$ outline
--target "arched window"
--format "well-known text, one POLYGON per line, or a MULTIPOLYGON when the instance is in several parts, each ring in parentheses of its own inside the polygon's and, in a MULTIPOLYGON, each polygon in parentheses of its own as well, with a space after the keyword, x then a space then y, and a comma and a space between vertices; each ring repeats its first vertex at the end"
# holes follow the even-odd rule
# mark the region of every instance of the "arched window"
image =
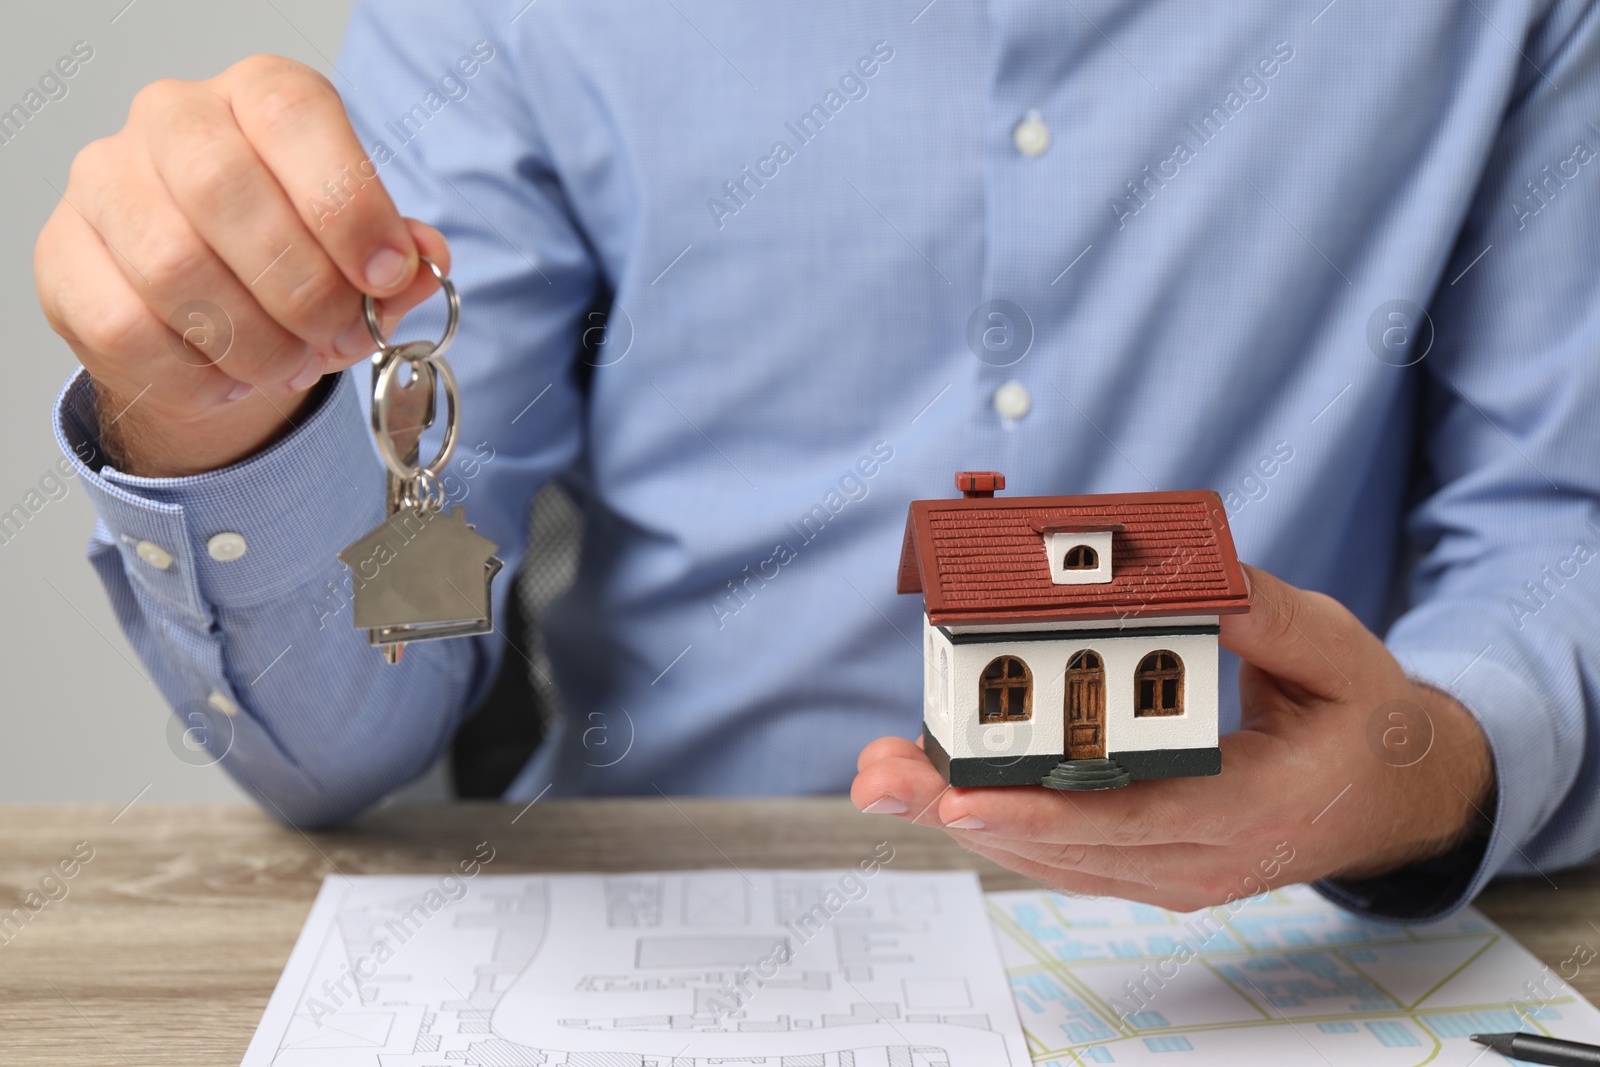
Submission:
POLYGON ((1064 556, 1063 565, 1063 570, 1094 570, 1099 568, 1098 555, 1095 549, 1087 545, 1080 544, 1069 548, 1064 556))
POLYGON ((992 660, 984 670, 980 680, 980 723, 992 723, 1028 720, 1031 716, 1031 674, 1023 660, 1012 656, 1003 656, 992 660))
POLYGON ((1184 669, 1180 658, 1174 652, 1163 650, 1150 653, 1139 663, 1135 678, 1135 715, 1139 717, 1183 715, 1183 689, 1184 669))

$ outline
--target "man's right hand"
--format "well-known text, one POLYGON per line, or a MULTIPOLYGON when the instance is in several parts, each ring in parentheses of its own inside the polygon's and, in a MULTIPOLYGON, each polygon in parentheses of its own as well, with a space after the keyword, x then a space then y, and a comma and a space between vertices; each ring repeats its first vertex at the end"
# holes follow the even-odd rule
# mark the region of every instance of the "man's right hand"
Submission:
POLYGON ((103 445, 120 469, 142 476, 178 476, 223 467, 259 451, 294 427, 322 375, 344 369, 374 351, 361 311, 362 293, 380 297, 385 330, 438 287, 430 270, 418 270, 420 251, 448 271, 448 249, 437 229, 400 216, 367 158, 334 87, 321 74, 290 59, 263 55, 244 59, 209 81, 158 80, 137 93, 122 131, 85 146, 72 165, 66 193, 41 232, 35 251, 35 278, 44 314, 93 377, 98 394, 103 445))

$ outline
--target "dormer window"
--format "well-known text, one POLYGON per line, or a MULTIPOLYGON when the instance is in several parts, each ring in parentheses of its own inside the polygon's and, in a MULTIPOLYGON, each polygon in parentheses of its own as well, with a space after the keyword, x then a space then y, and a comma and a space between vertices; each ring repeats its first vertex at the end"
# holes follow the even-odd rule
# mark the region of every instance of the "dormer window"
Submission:
POLYGON ((1075 571, 1096 570, 1099 566, 1099 556, 1095 549, 1087 545, 1079 544, 1067 549, 1062 566, 1064 570, 1075 571))
POLYGON ((1040 534, 1048 559, 1052 583, 1058 585, 1104 584, 1111 582, 1113 575, 1113 551, 1114 535, 1123 529, 1122 524, 1053 524, 1037 523, 1033 528, 1040 534))

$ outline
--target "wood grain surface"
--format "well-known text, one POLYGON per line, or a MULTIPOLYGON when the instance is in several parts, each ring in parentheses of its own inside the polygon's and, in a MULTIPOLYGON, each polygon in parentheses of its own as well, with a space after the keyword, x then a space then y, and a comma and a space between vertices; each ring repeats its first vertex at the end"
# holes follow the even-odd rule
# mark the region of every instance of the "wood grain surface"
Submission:
MULTIPOLYGON (((444 873, 487 840, 496 853, 487 873, 741 867, 822 867, 852 865, 885 839, 895 845, 894 869, 974 868, 988 890, 1029 888, 1029 881, 959 849, 942 834, 891 818, 860 815, 844 798, 730 800, 663 799, 542 801, 526 809, 493 803, 381 808, 337 833, 301 834, 243 806, 0 806, 0 918, 32 891, 49 901, 18 929, 0 925, 0 1064, 117 1065, 128 1067, 238 1064, 325 874, 444 873), (64 879, 58 866, 83 841, 95 854, 64 879)), ((1600 946, 1600 866, 1496 882, 1478 906, 1552 967, 1569 958, 1577 945, 1600 946)), ((1600 1000, 1599 961, 1580 969, 1573 984, 1592 1000, 1600 1000)))

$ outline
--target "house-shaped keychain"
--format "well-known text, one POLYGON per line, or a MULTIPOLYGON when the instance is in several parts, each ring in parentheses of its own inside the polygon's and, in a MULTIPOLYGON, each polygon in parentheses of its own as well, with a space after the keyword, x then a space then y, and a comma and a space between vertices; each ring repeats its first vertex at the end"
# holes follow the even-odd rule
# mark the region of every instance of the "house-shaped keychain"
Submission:
POLYGON ((1218 742, 1218 639, 1220 615, 1249 611, 1249 596, 1219 496, 1210 490, 1109 495, 995 498, 1006 482, 998 472, 963 472, 955 477, 963 497, 911 502, 899 567, 898 592, 924 595, 924 745, 929 758, 953 786, 1044 785, 1060 789, 1103 789, 1149 778, 1215 775, 1222 769, 1218 742))
POLYGON ((490 583, 503 564, 494 554, 497 546, 466 522, 462 508, 445 511, 400 510, 337 555, 353 574, 354 626, 368 630, 371 644, 385 645, 490 632, 492 627, 490 583))

